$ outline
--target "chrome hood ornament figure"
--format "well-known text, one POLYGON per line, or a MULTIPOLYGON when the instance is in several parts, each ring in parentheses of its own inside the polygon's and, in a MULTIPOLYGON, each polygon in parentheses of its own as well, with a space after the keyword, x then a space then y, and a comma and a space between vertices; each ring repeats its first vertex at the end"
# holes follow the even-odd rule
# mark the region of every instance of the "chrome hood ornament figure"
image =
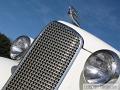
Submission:
POLYGON ((79 20, 79 16, 77 11, 73 6, 69 6, 68 13, 69 16, 73 24, 79 27, 80 25, 78 21, 79 20))

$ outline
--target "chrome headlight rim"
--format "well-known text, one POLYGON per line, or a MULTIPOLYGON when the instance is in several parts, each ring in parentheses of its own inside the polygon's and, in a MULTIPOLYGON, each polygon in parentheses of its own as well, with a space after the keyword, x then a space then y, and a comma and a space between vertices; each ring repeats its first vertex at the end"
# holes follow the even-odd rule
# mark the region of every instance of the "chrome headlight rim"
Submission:
POLYGON ((33 41, 33 39, 26 35, 22 35, 18 37, 13 41, 13 42, 10 48, 10 55, 11 59, 15 60, 19 60, 23 57, 27 50, 31 45, 33 41), (20 40, 23 39, 27 41, 27 46, 28 44, 27 48, 22 48, 23 51, 17 55, 15 57, 13 51, 13 47, 18 48, 20 48, 19 45, 17 47, 17 42, 19 42, 19 40, 20 40))
POLYGON ((107 83, 114 79, 116 79, 117 80, 120 74, 120 69, 119 71, 120 65, 120 58, 117 53, 114 52, 110 50, 104 49, 103 50, 99 50, 91 54, 86 61, 84 67, 83 72, 83 76, 86 83, 91 84, 101 84, 102 85, 107 83), (110 67, 111 65, 111 74, 109 78, 107 79, 105 80, 107 81, 100 82, 96 80, 95 82, 95 80, 91 81, 89 81, 86 77, 85 72, 87 64, 90 58, 97 54, 98 53, 107 53, 105 54, 111 55, 111 58, 112 56, 110 67))

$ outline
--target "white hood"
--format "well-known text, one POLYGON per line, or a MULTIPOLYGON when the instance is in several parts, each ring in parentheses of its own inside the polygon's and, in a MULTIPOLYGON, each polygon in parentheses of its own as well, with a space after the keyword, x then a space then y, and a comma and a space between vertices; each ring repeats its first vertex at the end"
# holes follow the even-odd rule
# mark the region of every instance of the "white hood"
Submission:
POLYGON ((19 62, 17 61, 12 60, 7 58, 1 57, 0 58, 0 89, 3 87, 11 75, 11 68, 14 66, 18 65, 19 62))

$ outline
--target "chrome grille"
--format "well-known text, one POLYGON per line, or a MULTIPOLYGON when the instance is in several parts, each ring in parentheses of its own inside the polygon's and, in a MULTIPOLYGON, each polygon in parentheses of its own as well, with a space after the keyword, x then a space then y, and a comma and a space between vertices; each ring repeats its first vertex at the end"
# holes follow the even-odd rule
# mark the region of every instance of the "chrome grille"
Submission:
POLYGON ((34 42, 32 46, 24 58, 19 65, 17 69, 13 75, 10 78, 6 84, 3 88, 5 90, 54 90, 60 81, 66 71, 66 70, 72 61, 75 54, 79 47, 80 47, 81 37, 76 31, 69 27, 58 22, 54 21, 47 25, 42 33, 43 34, 40 34, 34 42))

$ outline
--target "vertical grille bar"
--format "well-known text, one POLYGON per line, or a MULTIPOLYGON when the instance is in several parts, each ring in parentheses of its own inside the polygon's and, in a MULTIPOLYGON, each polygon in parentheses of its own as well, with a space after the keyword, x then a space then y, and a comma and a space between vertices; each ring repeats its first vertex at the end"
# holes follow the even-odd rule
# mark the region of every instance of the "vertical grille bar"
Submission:
POLYGON ((48 25, 46 27, 42 34, 38 36, 34 43, 24 58, 19 65, 17 69, 13 75, 10 78, 6 84, 3 88, 3 90, 54 90, 63 75, 68 67, 74 56, 77 50, 80 46, 80 44, 81 36, 74 30, 69 27, 58 22, 54 21, 55 22, 52 22, 48 25))

